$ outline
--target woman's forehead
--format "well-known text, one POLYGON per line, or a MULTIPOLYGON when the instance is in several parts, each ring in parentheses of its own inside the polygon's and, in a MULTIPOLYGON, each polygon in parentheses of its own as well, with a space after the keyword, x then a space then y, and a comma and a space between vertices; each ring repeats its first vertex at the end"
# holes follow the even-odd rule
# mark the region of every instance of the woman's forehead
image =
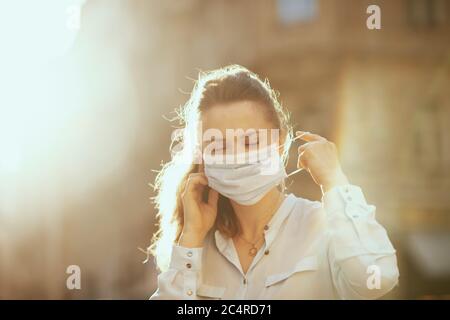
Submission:
POLYGON ((251 101, 239 101, 226 104, 220 104, 213 106, 204 112, 202 118, 202 124, 203 130, 214 129, 221 130, 224 135, 227 129, 237 130, 241 129, 245 132, 253 130, 266 129, 273 128, 273 123, 268 119, 266 107, 260 103, 251 101))

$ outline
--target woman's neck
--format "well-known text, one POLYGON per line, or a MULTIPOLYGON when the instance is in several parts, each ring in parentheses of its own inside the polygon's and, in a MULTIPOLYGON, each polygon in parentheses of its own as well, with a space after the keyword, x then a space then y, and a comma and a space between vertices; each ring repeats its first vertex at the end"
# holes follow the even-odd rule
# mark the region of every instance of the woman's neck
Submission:
POLYGON ((231 203, 241 228, 241 233, 240 235, 246 239, 253 239, 257 238, 264 228, 264 227, 270 220, 273 215, 278 209, 284 198, 284 194, 275 187, 270 191, 259 201, 255 204, 250 206, 246 206, 238 204, 233 201, 231 203))

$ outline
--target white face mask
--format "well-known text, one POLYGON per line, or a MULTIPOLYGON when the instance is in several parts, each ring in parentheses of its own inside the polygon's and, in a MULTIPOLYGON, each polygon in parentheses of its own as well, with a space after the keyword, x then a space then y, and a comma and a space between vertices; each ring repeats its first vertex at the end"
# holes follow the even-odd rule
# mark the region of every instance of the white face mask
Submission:
POLYGON ((224 196, 242 205, 253 205, 263 198, 271 189, 281 183, 287 176, 284 166, 279 154, 278 149, 271 146, 246 153, 246 157, 240 158, 246 160, 244 164, 228 163, 213 163, 210 161, 205 161, 205 173, 208 179, 209 186, 224 196))

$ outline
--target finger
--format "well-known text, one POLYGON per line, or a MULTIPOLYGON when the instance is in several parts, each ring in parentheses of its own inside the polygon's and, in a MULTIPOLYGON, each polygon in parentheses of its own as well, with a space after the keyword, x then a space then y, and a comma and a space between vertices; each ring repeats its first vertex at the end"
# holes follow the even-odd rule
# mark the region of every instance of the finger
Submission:
POLYGON ((308 165, 307 156, 306 158, 304 152, 302 152, 299 156, 297 166, 298 168, 302 168, 308 170, 308 165))
POLYGON ((205 174, 203 173, 193 173, 189 175, 188 182, 194 184, 192 185, 197 185, 199 184, 204 185, 208 185, 208 180, 205 174))
POLYGON ((298 148, 298 152, 299 154, 303 152, 308 148, 312 146, 314 144, 320 141, 311 141, 313 142, 309 142, 305 143, 299 147, 298 148))
POLYGON ((208 195, 208 204, 214 207, 216 207, 218 202, 219 197, 219 193, 215 190, 211 188, 210 189, 208 195))
POLYGON ((308 132, 301 131, 297 131, 296 134, 299 138, 305 141, 311 142, 312 141, 325 141, 327 140, 323 137, 319 135, 308 132))
POLYGON ((205 175, 201 173, 194 173, 190 175, 189 176, 185 190, 186 192, 190 192, 195 190, 199 187, 207 186, 208 185, 208 181, 205 175))
POLYGON ((199 176, 202 177, 206 178, 206 175, 202 172, 192 172, 194 173, 190 173, 188 177, 188 179, 193 178, 195 178, 199 176))

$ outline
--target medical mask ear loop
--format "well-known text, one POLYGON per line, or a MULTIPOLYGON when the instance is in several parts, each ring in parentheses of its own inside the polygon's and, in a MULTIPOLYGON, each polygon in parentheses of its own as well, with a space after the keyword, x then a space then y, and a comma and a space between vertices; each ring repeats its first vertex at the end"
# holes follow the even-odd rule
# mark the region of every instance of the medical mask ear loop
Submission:
POLYGON ((302 171, 303 169, 304 171, 304 168, 301 168, 297 169, 290 173, 286 176, 287 178, 293 175, 302 171))
MULTIPOLYGON (((293 171, 286 175, 286 179, 287 178, 297 173, 298 173, 305 169, 304 168, 301 168, 297 169, 293 171)), ((302 135, 298 135, 300 136, 297 136, 293 139, 292 139, 291 143, 302 137, 302 135)), ((280 146, 279 148, 283 147, 284 146, 280 146)))

